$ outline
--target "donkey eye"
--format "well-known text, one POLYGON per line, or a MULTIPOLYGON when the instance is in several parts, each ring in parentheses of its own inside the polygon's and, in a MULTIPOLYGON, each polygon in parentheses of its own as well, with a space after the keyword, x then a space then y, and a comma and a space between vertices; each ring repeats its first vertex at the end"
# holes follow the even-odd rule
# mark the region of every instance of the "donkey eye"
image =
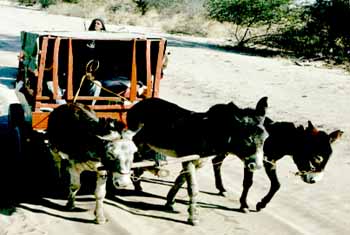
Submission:
POLYGON ((252 136, 249 137, 245 139, 245 144, 249 146, 253 143, 254 140, 252 136))
POLYGON ((322 163, 323 161, 323 157, 321 156, 315 156, 314 158, 314 162, 318 164, 322 163))
POLYGON ((115 158, 115 155, 111 152, 107 152, 107 159, 112 160, 116 159, 115 158))

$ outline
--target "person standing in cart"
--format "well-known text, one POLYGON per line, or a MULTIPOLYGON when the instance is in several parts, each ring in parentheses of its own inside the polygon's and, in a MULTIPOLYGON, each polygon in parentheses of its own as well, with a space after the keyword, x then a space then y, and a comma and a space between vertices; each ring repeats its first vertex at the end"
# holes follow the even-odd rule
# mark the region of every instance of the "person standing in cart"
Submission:
MULTIPOLYGON (((93 96, 97 97, 100 95, 101 91, 101 86, 102 86, 101 82, 95 79, 93 80, 95 81, 83 81, 80 88, 81 88, 81 93, 82 95, 93 96)), ((104 21, 100 18, 96 18, 91 21, 91 22, 88 28, 88 31, 93 31, 100 32, 107 31, 105 25, 104 21)), ((86 45, 90 50, 91 54, 94 54, 95 46, 95 40, 91 40, 93 41, 89 41, 86 45)), ((90 60, 92 64, 99 64, 98 60, 95 58, 93 58, 90 60)), ((92 100, 92 105, 96 105, 96 100, 92 100)), ((96 68, 98 69, 98 65, 96 68)))
POLYGON ((94 19, 93 19, 88 29, 88 31, 107 31, 103 20, 100 18, 96 18, 94 19))

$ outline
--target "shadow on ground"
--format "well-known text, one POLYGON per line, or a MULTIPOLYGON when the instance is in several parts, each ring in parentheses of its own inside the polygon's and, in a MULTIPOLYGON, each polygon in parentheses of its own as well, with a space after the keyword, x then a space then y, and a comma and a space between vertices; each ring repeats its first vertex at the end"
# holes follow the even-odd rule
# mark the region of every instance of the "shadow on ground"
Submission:
POLYGON ((19 52, 20 50, 20 36, 11 36, 3 34, 0 33, 0 47, 2 51, 15 52, 19 52))
POLYGON ((193 40, 188 40, 170 36, 166 37, 168 41, 168 46, 176 47, 197 48, 204 48, 214 50, 229 52, 238 54, 242 54, 252 56, 268 57, 272 57, 284 55, 290 55, 289 53, 278 50, 273 50, 268 48, 246 47, 241 47, 233 45, 228 44, 223 44, 223 45, 215 43, 205 42, 197 42, 193 40))
POLYGON ((15 67, 11 67, 3 66, 4 67, 0 67, 0 84, 4 85, 5 86, 10 89, 14 88, 15 86, 15 82, 17 75, 17 71, 19 70, 15 67))

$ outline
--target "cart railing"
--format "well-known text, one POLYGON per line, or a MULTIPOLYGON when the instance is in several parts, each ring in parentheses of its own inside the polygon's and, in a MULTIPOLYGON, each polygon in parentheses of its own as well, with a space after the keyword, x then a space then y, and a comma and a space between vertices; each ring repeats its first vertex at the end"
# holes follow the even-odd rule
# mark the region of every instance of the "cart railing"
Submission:
MULTIPOLYGON (((74 49, 74 43, 82 41, 91 41, 91 37, 83 38, 70 36, 66 36, 62 33, 56 34, 54 33, 50 34, 38 36, 38 69, 32 72, 36 78, 36 87, 34 90, 34 102, 32 105, 32 128, 38 130, 47 128, 47 122, 49 111, 61 105, 53 101, 63 99, 68 102, 108 101, 101 104, 89 105, 100 117, 107 117, 116 118, 125 122, 125 111, 129 109, 134 103, 145 98, 159 96, 159 87, 162 76, 162 71, 166 45, 166 40, 162 38, 132 37, 123 37, 119 39, 105 37, 102 39, 106 41, 125 42, 131 43, 131 50, 127 55, 128 62, 131 66, 129 75, 130 81, 130 87, 127 97, 116 94, 108 96, 89 96, 77 94, 76 79, 80 81, 81 77, 74 77, 74 68, 75 70, 74 58, 80 56, 74 49), (66 92, 64 96, 59 94, 60 82, 59 70, 65 70, 67 82, 64 88, 66 92), (43 92, 47 73, 52 80, 53 88, 52 94, 48 95, 43 92), (141 74, 145 79, 145 91, 140 98, 137 93, 137 84, 141 74), (62 55, 66 56, 67 65, 64 69, 60 63, 62 55), (140 62, 145 69, 138 71, 140 62), (140 54, 140 47, 142 50, 140 54)), ((94 34, 98 41, 98 34, 94 34)))

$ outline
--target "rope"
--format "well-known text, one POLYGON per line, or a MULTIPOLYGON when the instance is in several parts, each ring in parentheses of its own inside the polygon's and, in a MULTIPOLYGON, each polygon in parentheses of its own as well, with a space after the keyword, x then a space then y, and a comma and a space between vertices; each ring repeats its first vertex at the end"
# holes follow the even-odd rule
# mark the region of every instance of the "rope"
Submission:
POLYGON ((93 60, 93 59, 89 61, 86 66, 86 71, 81 80, 80 84, 76 93, 73 100, 73 103, 76 103, 77 97, 78 97, 82 86, 85 80, 86 79, 92 82, 97 86, 106 91, 122 99, 123 100, 128 101, 128 99, 121 95, 122 93, 123 92, 117 93, 116 93, 104 87, 99 83, 95 81, 95 77, 94 77, 93 73, 97 71, 99 67, 99 61, 97 60, 93 60))
POLYGON ((81 87, 82 87, 84 81, 88 76, 90 81, 94 80, 94 77, 92 73, 97 71, 99 67, 99 62, 98 60, 93 60, 92 58, 86 65, 85 74, 82 78, 80 84, 76 93, 73 100, 73 103, 76 103, 76 100, 79 95, 81 87), (95 66, 94 68, 94 62, 96 61, 95 66))
MULTIPOLYGON (((296 176, 300 176, 304 175, 308 173, 315 173, 312 171, 300 171, 296 172, 291 172, 296 176)), ((274 167, 276 166, 276 162, 267 160, 266 159, 265 157, 263 161, 269 163, 274 167)), ((212 163, 213 166, 216 165, 222 164, 223 162, 223 160, 215 163, 212 163)), ((182 170, 179 174, 179 175, 189 173, 189 171, 184 171, 182 170)), ((133 176, 133 179, 138 180, 142 179, 140 178, 142 177, 137 177, 133 176)), ((163 164, 162 166, 166 165, 167 164, 163 164)))
POLYGON ((127 101, 128 99, 121 95, 124 91, 120 92, 121 93, 116 93, 102 86, 101 84, 89 79, 90 78, 86 78, 93 82, 96 86, 98 86, 102 89, 118 97, 127 101))
POLYGON ((52 65, 48 68, 44 68, 45 71, 49 71, 52 70, 53 66, 53 64, 50 64, 52 65))

